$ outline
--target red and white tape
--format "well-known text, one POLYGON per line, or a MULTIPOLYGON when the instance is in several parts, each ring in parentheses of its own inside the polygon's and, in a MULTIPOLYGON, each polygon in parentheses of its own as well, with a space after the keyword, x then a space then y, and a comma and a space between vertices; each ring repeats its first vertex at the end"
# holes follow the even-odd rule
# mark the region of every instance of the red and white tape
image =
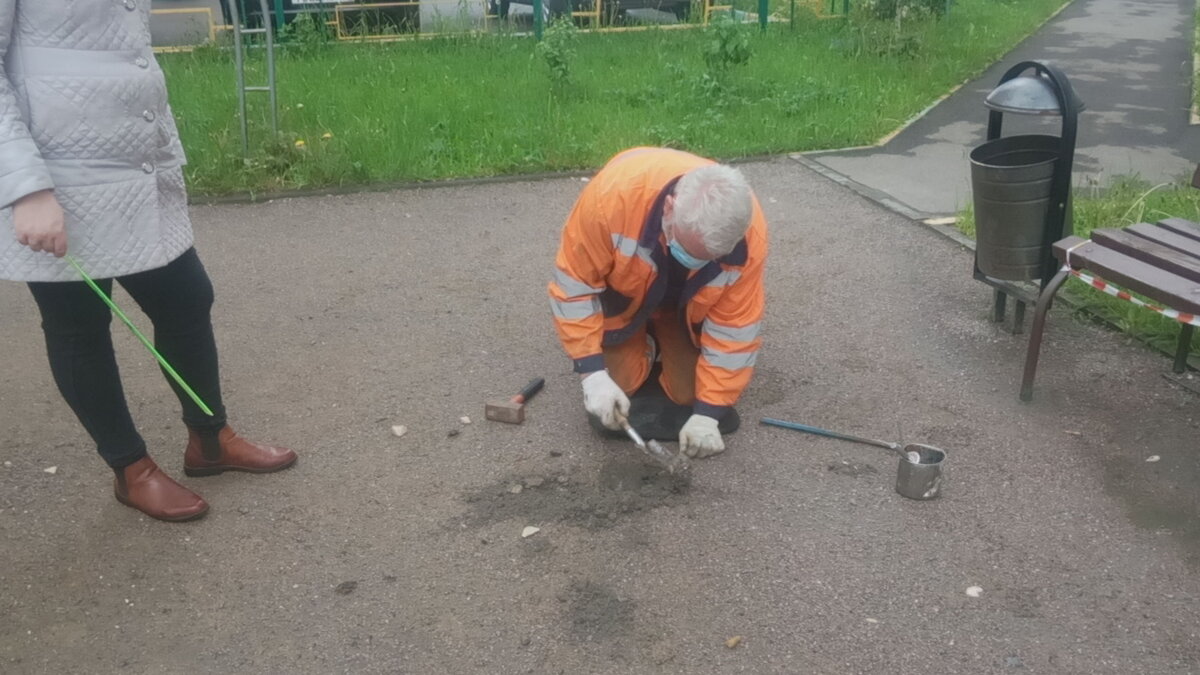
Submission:
POLYGON ((1196 315, 1158 306, 1144 301, 1117 287, 1101 279, 1086 274, 1064 265, 1063 270, 1068 271, 1075 277, 1087 284, 1112 296, 1126 300, 1136 305, 1152 310, 1182 323, 1194 326, 1200 326, 1200 318, 1196 315))

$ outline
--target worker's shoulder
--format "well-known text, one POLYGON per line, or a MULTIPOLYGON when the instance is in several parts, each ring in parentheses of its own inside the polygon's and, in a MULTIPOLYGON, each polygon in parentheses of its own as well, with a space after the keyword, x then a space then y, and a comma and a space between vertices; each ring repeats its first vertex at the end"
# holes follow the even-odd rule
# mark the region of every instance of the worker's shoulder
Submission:
POLYGON ((619 153, 609 160, 601 170, 600 174, 630 175, 649 174, 677 176, 693 168, 715 163, 711 160, 685 151, 667 148, 643 146, 629 149, 619 153))
POLYGON ((756 209, 755 216, 752 218, 751 223, 744 238, 746 242, 748 251, 748 259, 765 258, 768 246, 768 236, 766 218, 756 209))

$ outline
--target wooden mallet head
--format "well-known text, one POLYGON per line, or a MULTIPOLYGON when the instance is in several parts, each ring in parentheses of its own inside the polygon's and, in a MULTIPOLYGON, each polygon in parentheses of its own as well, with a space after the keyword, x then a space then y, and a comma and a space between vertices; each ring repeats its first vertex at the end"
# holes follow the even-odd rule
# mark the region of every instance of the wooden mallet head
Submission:
POLYGON ((525 403, 541 390, 544 384, 544 378, 537 378, 532 381, 517 395, 509 399, 499 399, 488 401, 485 405, 485 417, 490 420, 513 424, 522 424, 525 418, 525 403))
POLYGON ((496 399, 487 402, 485 408, 485 417, 490 420, 513 424, 520 424, 525 420, 524 402, 513 399, 496 399))

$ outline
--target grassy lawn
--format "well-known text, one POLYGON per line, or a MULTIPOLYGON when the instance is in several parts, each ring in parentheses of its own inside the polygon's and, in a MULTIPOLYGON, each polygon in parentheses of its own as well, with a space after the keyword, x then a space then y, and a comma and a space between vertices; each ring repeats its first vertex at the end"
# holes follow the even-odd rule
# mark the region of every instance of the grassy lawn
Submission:
MULTIPOLYGON (((1200 191, 1187 185, 1164 185, 1152 187, 1140 181, 1124 181, 1103 192, 1076 190, 1074 206, 1074 230, 1076 235, 1087 238, 1094 228, 1124 227, 1141 222, 1152 222, 1173 216, 1200 222, 1200 191)), ((1076 279, 1070 279, 1059 294, 1065 295, 1072 305, 1089 314, 1099 317, 1152 346, 1174 353, 1180 326, 1178 322, 1091 288, 1076 279)), ((974 236, 973 214, 968 211, 960 217, 958 226, 966 234, 974 236)), ((1200 357, 1200 333, 1193 337, 1191 352, 1194 357, 1200 357)))
POLYGON ((724 68, 706 66, 704 53, 718 38, 702 30, 666 30, 576 35, 573 42, 553 54, 558 71, 531 38, 498 35, 458 36, 379 44, 304 44, 284 50, 278 62, 281 138, 272 139, 267 131, 265 95, 251 94, 251 160, 241 159, 232 55, 212 48, 160 57, 189 159, 188 180, 194 194, 258 193, 300 188, 514 174, 595 167, 618 150, 638 144, 670 145, 725 159, 763 154, 874 143, 951 88, 990 65, 1061 6, 1062 0, 959 0, 947 18, 903 23, 817 18, 801 10, 794 26, 773 23, 765 34, 748 27, 749 62, 724 68))

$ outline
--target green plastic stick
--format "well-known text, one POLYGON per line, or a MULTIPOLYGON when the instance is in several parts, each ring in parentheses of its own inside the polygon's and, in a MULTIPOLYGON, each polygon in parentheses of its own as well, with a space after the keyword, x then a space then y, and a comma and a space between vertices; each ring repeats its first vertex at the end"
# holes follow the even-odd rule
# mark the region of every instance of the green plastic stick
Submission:
POLYGON ((84 271, 75 259, 69 255, 65 257, 88 285, 121 320, 154 356, 162 367, 201 409, 205 413, 210 417, 214 416, 211 410, 192 389, 122 311, 84 271))

